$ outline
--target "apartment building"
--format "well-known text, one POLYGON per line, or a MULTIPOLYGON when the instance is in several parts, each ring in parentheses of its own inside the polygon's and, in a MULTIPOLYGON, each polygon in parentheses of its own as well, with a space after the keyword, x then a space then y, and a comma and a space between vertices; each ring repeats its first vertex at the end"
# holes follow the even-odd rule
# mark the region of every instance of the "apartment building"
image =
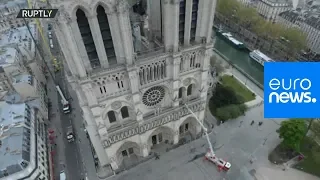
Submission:
POLYGON ((27 8, 27 1, 25 0, 2 0, 0 6, 0 32, 8 30, 8 29, 20 27, 25 25, 25 22, 22 20, 24 19, 18 19, 16 18, 20 9, 27 8))
POLYGON ((278 15, 282 12, 290 10, 293 8, 292 0, 259 0, 256 5, 257 10, 260 15, 265 19, 270 22, 275 23, 278 21, 278 15))
MULTIPOLYGON (((45 119, 48 119, 47 98, 45 89, 46 79, 43 72, 43 67, 40 67, 42 63, 36 50, 35 45, 26 26, 17 28, 12 28, 4 32, 0 36, 0 68, 1 68, 4 80, 3 83, 7 86, 3 86, 2 91, 10 92, 17 92, 20 96, 22 102, 31 100, 36 101, 40 112, 45 119), (11 86, 11 91, 6 90, 11 86)), ((37 32, 34 24, 30 24, 30 29, 35 37, 37 36, 37 32)))
POLYGON ((33 180, 49 180, 48 161, 48 152, 46 144, 47 144, 46 129, 42 115, 38 111, 38 110, 27 103, 20 103, 1 101, 0 104, 0 174, 0 180, 16 180, 20 179, 33 180))
POLYGON ((307 35, 307 43, 308 47, 312 52, 316 54, 320 54, 320 10, 302 10, 300 11, 292 10, 290 11, 286 11, 279 14, 279 23, 280 23, 287 27, 294 27, 298 28, 307 35))

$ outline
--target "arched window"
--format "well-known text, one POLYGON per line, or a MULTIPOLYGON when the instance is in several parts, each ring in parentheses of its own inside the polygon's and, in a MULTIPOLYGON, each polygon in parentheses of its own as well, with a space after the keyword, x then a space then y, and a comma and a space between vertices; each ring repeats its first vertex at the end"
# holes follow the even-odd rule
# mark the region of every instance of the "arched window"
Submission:
POLYGON ((140 85, 143 85, 143 72, 141 70, 139 73, 140 85))
POLYGON ((179 99, 182 98, 183 91, 183 87, 179 88, 179 99))
POLYGON ((181 58, 180 65, 180 71, 183 71, 184 60, 182 56, 181 58))
POLYGON ((114 50, 114 45, 110 28, 109 23, 107 16, 103 7, 99 5, 96 10, 97 14, 98 21, 102 37, 104 45, 105 51, 107 55, 109 64, 111 65, 117 63, 116 59, 115 48, 114 50))
POLYGON ((192 94, 192 90, 193 86, 194 85, 190 84, 187 89, 187 96, 191 95, 192 94))
POLYGON ((100 62, 98 58, 98 56, 95 45, 94 43, 92 34, 88 20, 84 12, 80 9, 78 9, 76 13, 78 26, 80 31, 81 36, 83 40, 84 45, 92 68, 96 68, 100 67, 100 62))
POLYGON ((128 108, 129 107, 125 106, 121 108, 121 114, 123 119, 126 118, 130 117, 129 116, 128 108))
POLYGON ((110 111, 107 113, 108 117, 110 123, 116 122, 116 118, 115 113, 114 111, 110 111))

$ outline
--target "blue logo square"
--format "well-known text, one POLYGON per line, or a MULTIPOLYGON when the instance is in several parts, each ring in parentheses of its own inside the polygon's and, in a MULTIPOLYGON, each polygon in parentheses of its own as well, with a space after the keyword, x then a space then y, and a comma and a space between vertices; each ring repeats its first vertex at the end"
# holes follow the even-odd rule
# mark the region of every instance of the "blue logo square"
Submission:
POLYGON ((264 118, 319 118, 320 116, 320 63, 312 62, 266 62, 264 65, 264 118))

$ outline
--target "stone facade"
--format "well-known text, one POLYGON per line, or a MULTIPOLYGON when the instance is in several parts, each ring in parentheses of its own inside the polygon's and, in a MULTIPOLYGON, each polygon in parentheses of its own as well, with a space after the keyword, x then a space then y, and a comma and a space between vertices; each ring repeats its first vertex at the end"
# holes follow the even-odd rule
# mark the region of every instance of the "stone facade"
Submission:
POLYGON ((146 157, 153 151, 152 147, 158 143, 177 144, 182 137, 188 132, 194 138, 201 132, 201 128, 197 121, 184 106, 185 102, 194 112, 200 121, 204 120, 208 88, 215 83, 215 78, 211 76, 209 61, 213 48, 211 36, 216 0, 161 0, 160 13, 151 13, 157 4, 151 2, 159 0, 143 0, 138 4, 129 4, 133 1, 119 0, 75 0, 66 2, 57 0, 51 4, 55 7, 59 7, 59 13, 54 24, 56 34, 71 74, 68 79, 77 94, 82 110, 86 128, 98 158, 100 166, 110 165, 114 171, 121 166, 123 159, 133 154, 139 157, 146 157), (186 8, 184 34, 190 34, 190 29, 194 28, 189 21, 193 18, 197 27, 194 40, 188 35, 184 37, 184 44, 179 46, 179 12, 180 8, 186 8), (141 26, 141 36, 132 30, 133 24, 136 28, 141 26), (155 24, 150 29, 146 24, 155 24), (134 45, 140 42, 139 49, 134 45), (141 23, 141 19, 149 21, 141 23))
POLYGON ((256 7, 259 14, 265 19, 270 22, 274 23, 278 22, 278 14, 280 14, 282 12, 289 10, 293 8, 292 1, 282 0, 259 0, 256 7))

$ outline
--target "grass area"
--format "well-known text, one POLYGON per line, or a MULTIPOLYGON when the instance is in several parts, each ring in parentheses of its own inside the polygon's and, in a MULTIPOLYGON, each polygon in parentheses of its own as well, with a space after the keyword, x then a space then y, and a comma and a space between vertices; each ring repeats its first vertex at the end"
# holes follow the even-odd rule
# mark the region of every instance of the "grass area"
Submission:
POLYGON ((320 162, 319 158, 320 154, 320 145, 315 142, 312 138, 306 138, 306 139, 301 145, 301 153, 305 156, 304 160, 295 165, 294 168, 316 176, 320 177, 320 170, 319 172, 320 166, 320 162))
POLYGON ((226 86, 228 86, 234 90, 237 94, 243 97, 245 102, 247 102, 251 101, 255 99, 255 94, 252 92, 244 85, 235 78, 233 76, 227 75, 225 75, 221 77, 222 84, 226 86))

